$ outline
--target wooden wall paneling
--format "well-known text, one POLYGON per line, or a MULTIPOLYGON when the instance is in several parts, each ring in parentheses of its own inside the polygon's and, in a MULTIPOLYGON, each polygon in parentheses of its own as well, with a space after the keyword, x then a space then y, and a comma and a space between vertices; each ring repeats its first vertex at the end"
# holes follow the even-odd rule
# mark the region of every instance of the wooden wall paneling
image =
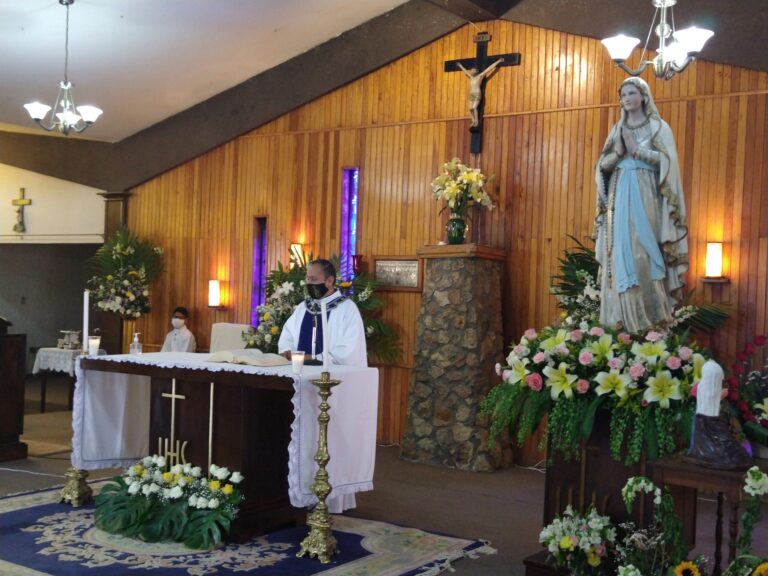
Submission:
MULTIPOLYGON (((374 72, 136 188, 129 204, 129 225, 134 232, 166 248, 167 269, 152 289, 153 311, 128 328, 142 331, 145 344, 159 346, 167 330, 172 307, 182 302, 191 308, 198 342, 207 346, 212 321, 248 321, 250 306, 253 217, 268 216, 268 256, 270 269, 287 260, 289 243, 302 240, 317 255, 339 252, 341 168, 360 167, 359 250, 368 260, 376 254, 412 255, 419 246, 443 240, 446 214, 431 196, 430 183, 442 163, 457 155, 468 163, 468 79, 460 73, 443 73, 443 61, 473 55, 475 27, 468 25, 374 72), (212 273, 228 277, 232 307, 220 312, 206 307, 207 280, 212 273)), ((522 52, 522 66, 502 68, 487 85, 484 154, 476 160, 486 173, 497 175, 492 189, 500 209, 475 215, 472 232, 485 243, 508 249, 504 274, 504 331, 507 339, 518 338, 524 329, 551 323, 557 316, 556 300, 547 291, 569 233, 581 238, 591 234, 594 211, 594 166, 607 132, 618 117, 617 87, 625 77, 606 56, 599 41, 497 20, 488 24, 491 53, 522 52)), ((675 131, 690 223, 691 272, 687 281, 705 301, 730 301, 738 312, 714 340, 714 351, 726 359, 758 331, 766 330, 766 262, 768 219, 763 208, 768 192, 766 113, 768 74, 698 61, 669 82, 648 78, 662 114, 675 131), (720 235, 726 243, 727 269, 732 284, 713 288, 700 282, 706 237, 720 235)), ((397 441, 402 431, 420 295, 382 291, 387 307, 384 314, 401 328, 404 354, 397 366, 383 368, 379 438, 397 441)))

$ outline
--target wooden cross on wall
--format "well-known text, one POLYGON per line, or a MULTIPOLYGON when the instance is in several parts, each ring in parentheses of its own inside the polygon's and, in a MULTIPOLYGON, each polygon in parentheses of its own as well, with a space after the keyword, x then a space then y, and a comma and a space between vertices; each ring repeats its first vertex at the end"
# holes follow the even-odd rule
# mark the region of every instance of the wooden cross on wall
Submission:
POLYGON ((24 207, 32 204, 32 200, 25 197, 25 188, 19 188, 19 199, 12 199, 12 205, 17 207, 16 214, 16 222, 13 227, 13 231, 19 233, 23 233, 26 231, 24 221, 24 207))
POLYGON ((487 46, 492 36, 486 32, 481 32, 475 36, 474 41, 476 45, 476 57, 446 61, 444 65, 444 72, 451 72, 460 71, 469 77, 470 83, 469 103, 471 124, 470 129, 471 140, 470 145, 470 153, 479 154, 482 149, 482 137, 484 98, 485 85, 489 75, 496 67, 513 66, 519 65, 521 60, 521 53, 513 53, 494 55, 487 55, 487 46))

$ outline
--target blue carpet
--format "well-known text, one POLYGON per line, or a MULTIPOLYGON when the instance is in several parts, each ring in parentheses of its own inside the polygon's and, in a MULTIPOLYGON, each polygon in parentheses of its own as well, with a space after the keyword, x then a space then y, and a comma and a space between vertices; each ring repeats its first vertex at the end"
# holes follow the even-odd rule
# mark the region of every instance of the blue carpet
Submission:
POLYGON ((331 563, 323 565, 316 559, 296 558, 300 542, 308 533, 307 527, 285 529, 252 540, 245 544, 229 544, 210 552, 195 552, 175 543, 151 544, 103 532, 94 527, 92 505, 76 509, 56 502, 59 493, 58 489, 0 498, 0 573, 17 576, 66 575, 104 575, 201 576, 211 574, 230 575, 246 573, 262 576, 302 576, 314 574, 329 576, 409 576, 438 574, 449 567, 451 561, 467 556, 494 552, 485 542, 459 539, 390 524, 334 515, 334 532, 340 552, 331 563))

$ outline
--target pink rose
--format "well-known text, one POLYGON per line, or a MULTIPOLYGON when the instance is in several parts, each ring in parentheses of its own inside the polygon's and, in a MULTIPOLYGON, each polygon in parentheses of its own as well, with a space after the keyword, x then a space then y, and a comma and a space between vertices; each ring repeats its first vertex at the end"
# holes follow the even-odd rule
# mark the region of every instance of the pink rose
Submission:
POLYGON ((603 328, 599 327, 595 326, 597 327, 593 327, 589 330, 589 334, 593 336, 598 337, 602 336, 605 332, 603 328))
POLYGON ((693 350, 686 346, 682 346, 679 350, 678 352, 679 356, 683 361, 687 361, 691 358, 693 354, 693 350))
POLYGON ((645 367, 641 364, 635 364, 630 367, 629 372, 631 378, 635 381, 639 380, 645 373, 646 371, 645 367))
POLYGON ((578 359, 580 364, 586 366, 590 365, 594 358, 592 353, 586 350, 584 350, 579 354, 578 359))
POLYGON ((588 392, 589 390, 589 383, 587 380, 583 379, 579 379, 576 384, 576 388, 579 393, 584 394, 588 392))
POLYGON ((537 373, 533 373, 526 376, 526 383, 530 389, 537 392, 541 390, 543 385, 543 380, 540 374, 537 373))
POLYGON ((693 397, 697 397, 698 387, 699 383, 698 381, 694 383, 690 390, 690 395, 693 397))
POLYGON ((537 333, 535 329, 532 328, 528 328, 524 333, 524 337, 529 341, 533 340, 537 338, 537 333))
POLYGON ((675 356, 671 356, 667 359, 666 364, 666 366, 672 370, 676 370, 679 369, 682 363, 681 359, 675 356))
POLYGON ((554 351, 557 355, 562 356, 566 356, 570 353, 567 347, 564 343, 562 343, 555 347, 554 351))
POLYGON ((572 342, 578 342, 582 340, 583 338, 583 334, 581 330, 576 329, 571 332, 570 331, 569 337, 572 342))
POLYGON ((616 357, 609 359, 608 364, 609 368, 617 370, 621 369, 624 363, 622 359, 617 357, 616 357))
POLYGON ((502 373, 502 379, 505 381, 507 381, 511 376, 513 372, 510 370, 504 370, 502 373))
POLYGON ((617 338, 622 344, 627 345, 631 343, 632 342, 632 338, 630 334, 622 332, 622 333, 618 334, 617 338))
POLYGON ((656 342, 662 339, 662 334, 658 332, 651 330, 646 334, 645 339, 651 342, 656 342))
POLYGON ((546 360, 546 356, 544 352, 537 352, 533 357, 533 362, 536 363, 540 363, 545 361, 546 360))
POLYGON ((514 354, 521 358, 524 357, 528 354, 529 350, 527 347, 521 345, 517 345, 513 348, 514 354))

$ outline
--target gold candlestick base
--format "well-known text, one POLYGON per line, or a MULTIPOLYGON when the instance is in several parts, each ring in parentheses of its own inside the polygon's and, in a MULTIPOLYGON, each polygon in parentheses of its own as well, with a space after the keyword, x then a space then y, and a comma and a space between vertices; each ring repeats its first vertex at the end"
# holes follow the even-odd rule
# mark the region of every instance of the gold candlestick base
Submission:
POLYGON ((86 479, 89 475, 88 471, 75 469, 74 467, 70 467, 66 472, 67 482, 61 490, 59 494, 60 502, 63 503, 69 502, 74 508, 79 507, 91 501, 93 493, 91 487, 87 484, 86 479))
POLYGON ((313 384, 318 387, 318 392, 321 399, 318 418, 319 427, 318 446, 314 459, 319 466, 311 489, 318 499, 318 503, 308 516, 307 523, 310 527, 310 533, 302 542, 297 557, 301 557, 308 553, 310 557, 317 557, 323 565, 329 563, 333 554, 338 553, 337 542, 331 531, 332 520, 325 502, 332 490, 326 466, 330 459, 328 451, 327 428, 330 420, 328 399, 332 393, 331 388, 339 384, 339 380, 330 380, 330 372, 322 372, 320 380, 312 380, 313 384))

